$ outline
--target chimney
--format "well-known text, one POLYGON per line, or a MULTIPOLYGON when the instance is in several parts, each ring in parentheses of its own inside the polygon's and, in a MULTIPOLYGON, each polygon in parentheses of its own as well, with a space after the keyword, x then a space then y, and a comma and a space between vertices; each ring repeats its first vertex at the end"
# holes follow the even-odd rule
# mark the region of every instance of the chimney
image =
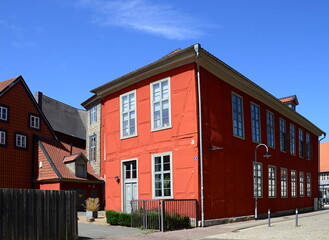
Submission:
POLYGON ((40 108, 41 110, 42 108, 42 103, 43 93, 38 91, 37 93, 36 91, 34 97, 40 108))

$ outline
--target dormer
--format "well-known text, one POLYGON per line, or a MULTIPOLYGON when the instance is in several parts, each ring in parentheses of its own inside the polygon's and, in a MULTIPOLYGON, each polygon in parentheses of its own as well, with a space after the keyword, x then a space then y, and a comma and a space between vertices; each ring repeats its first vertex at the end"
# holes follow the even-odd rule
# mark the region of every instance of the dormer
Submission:
POLYGON ((79 154, 75 154, 64 157, 63 162, 70 171, 75 177, 82 178, 87 178, 87 160, 85 156, 81 153, 77 153, 79 154))
POLYGON ((291 96, 278 99, 287 106, 293 110, 296 111, 296 106, 300 104, 299 103, 296 95, 291 96))

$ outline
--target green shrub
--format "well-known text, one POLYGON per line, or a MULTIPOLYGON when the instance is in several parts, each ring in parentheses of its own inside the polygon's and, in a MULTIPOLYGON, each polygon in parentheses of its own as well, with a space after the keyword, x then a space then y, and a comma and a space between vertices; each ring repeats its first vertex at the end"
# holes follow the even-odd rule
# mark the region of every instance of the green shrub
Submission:
POLYGON ((166 214, 165 221, 165 227, 164 225, 165 230, 176 230, 180 229, 189 228, 191 227, 190 222, 190 221, 189 217, 185 216, 181 216, 177 214, 172 215, 170 214, 166 214))
POLYGON ((130 227, 131 225, 131 214, 122 212, 118 212, 110 210, 108 211, 106 211, 106 215, 107 223, 113 225, 117 225, 126 226, 130 227))

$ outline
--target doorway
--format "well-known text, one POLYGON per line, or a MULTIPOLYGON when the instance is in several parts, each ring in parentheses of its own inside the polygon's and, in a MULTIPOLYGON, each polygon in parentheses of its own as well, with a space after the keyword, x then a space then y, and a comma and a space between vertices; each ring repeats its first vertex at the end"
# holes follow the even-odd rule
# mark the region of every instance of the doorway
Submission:
POLYGON ((136 160, 131 160, 133 161, 127 161, 123 162, 123 211, 129 213, 131 212, 131 200, 136 199, 138 198, 137 191, 137 173, 136 160))

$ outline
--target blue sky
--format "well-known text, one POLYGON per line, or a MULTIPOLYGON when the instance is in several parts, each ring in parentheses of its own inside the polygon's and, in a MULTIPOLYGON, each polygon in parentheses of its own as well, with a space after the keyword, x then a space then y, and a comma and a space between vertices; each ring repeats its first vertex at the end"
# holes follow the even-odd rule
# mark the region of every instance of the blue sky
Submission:
POLYGON ((154 61, 178 48, 183 48, 199 43, 207 50, 278 98, 296 94, 300 103, 297 110, 323 130, 329 133, 329 113, 328 109, 329 79, 329 1, 325 0, 304 1, 262 0, 228 0, 190 1, 114 0, 109 1, 101 0, 1 0, 0 5, 0 80, 4 80, 20 75, 24 77, 32 92, 41 91, 46 95, 78 108, 82 108, 80 104, 92 95, 89 91, 107 82, 154 61))

